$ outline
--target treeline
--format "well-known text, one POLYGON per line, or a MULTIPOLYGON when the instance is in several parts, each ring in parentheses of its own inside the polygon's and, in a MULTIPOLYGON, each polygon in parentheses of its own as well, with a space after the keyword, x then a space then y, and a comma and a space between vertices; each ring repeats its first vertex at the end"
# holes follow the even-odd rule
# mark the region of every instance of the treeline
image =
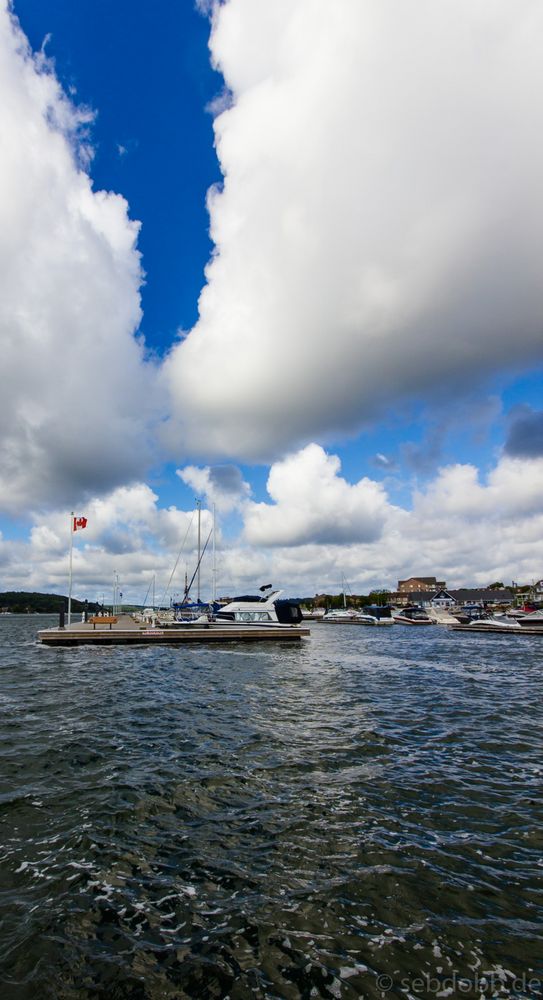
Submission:
MULTIPOLYGON (((345 602, 349 607, 356 608, 362 608, 371 605, 386 605, 390 598, 390 592, 385 590, 371 591, 368 595, 355 595, 348 593, 345 602)), ((344 597, 342 593, 333 595, 327 594, 321 594, 317 595, 313 598, 308 598, 303 601, 304 605, 308 606, 334 609, 343 607, 344 601, 344 597)))
MULTIPOLYGON (((34 592, 2 592, 0 596, 0 611, 15 613, 56 613, 67 609, 68 601, 67 596, 54 594, 46 594, 34 592)), ((99 610, 100 605, 93 602, 85 603, 72 598, 72 612, 82 612, 86 606, 91 613, 99 610)))

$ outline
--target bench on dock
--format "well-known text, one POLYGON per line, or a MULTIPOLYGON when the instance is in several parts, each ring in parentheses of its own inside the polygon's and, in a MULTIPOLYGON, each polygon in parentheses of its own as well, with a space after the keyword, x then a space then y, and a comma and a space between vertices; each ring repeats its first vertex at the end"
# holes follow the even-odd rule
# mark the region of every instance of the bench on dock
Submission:
POLYGON ((107 616, 105 615, 101 616, 91 616, 89 620, 95 630, 97 624, 100 625, 109 625, 109 629, 111 630, 113 624, 117 624, 118 618, 115 616, 107 616))

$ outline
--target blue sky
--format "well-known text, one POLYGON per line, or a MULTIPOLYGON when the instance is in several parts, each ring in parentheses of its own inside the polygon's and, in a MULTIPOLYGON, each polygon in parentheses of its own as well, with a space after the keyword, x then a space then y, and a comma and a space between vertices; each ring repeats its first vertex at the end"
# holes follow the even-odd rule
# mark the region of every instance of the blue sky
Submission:
POLYGON ((188 516, 197 494, 220 508, 226 577, 233 581, 273 568, 284 582, 321 588, 347 566, 359 589, 422 569, 468 584, 467 576, 539 574, 539 553, 510 549, 508 518, 540 517, 537 501, 519 497, 516 513, 499 511, 493 538, 508 539, 490 561, 449 546, 442 505, 453 503, 458 532, 485 528, 502 479, 523 482, 531 498, 541 456, 542 316, 537 168, 543 152, 534 128, 540 111, 538 58, 530 38, 538 8, 530 1, 521 17, 511 1, 445 4, 440 21, 424 0, 406 10, 403 34, 389 5, 344 0, 333 10, 301 0, 232 0, 201 13, 192 3, 14 0, 13 10, 35 56, 23 56, 3 10, 5 78, 13 96, 13 164, 5 185, 5 210, 16 222, 2 237, 15 274, 2 330, 17 330, 12 371, 32 368, 32 340, 40 329, 44 358, 67 357, 77 344, 90 365, 86 380, 72 362, 57 394, 52 372, 43 401, 32 373, 17 392, 6 353, 5 487, 1 523, 8 576, 26 546, 35 585, 61 587, 62 574, 42 537, 36 554, 32 532, 71 505, 111 510, 112 529, 93 539, 86 569, 94 587, 107 564, 108 546, 125 545, 131 581, 144 571, 121 531, 119 490, 136 491, 141 528, 144 483, 156 496, 138 544, 168 559, 157 524, 167 507, 188 516), (475 469, 473 506, 465 505, 465 481, 456 467, 475 469), (395 540, 407 516, 412 547, 399 552, 395 540), (58 265, 52 265, 46 242, 51 232, 58 265), (24 162, 31 141, 39 167, 24 162), (344 530, 340 504, 353 506, 344 530), (28 293, 25 268, 37 277, 28 293))
POLYGON ((45 48, 65 89, 73 92, 76 101, 90 106, 97 114, 91 130, 95 154, 91 170, 95 188, 121 192, 128 200, 132 217, 144 221, 139 242, 147 277, 142 292, 143 314, 142 330, 150 348, 161 352, 168 347, 179 328, 190 329, 196 321, 198 295, 204 280, 204 268, 211 251, 205 200, 207 188, 221 178, 213 146, 212 118, 206 107, 222 88, 222 77, 211 69, 208 51, 209 23, 190 2, 145 4, 118 0, 80 0, 75 4, 54 0, 45 4, 34 0, 20 0, 13 7, 35 51, 47 40, 45 48))

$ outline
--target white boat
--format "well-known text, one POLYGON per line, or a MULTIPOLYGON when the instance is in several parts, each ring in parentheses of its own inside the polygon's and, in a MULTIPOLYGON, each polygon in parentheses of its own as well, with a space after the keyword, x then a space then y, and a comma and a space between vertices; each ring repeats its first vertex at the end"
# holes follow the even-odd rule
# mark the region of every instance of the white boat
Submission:
POLYGON ((387 617, 366 612, 360 612, 358 618, 360 624, 371 626, 386 627, 394 625, 394 620, 391 615, 387 617))
POLYGON ((409 606, 400 611, 393 612, 393 618, 396 623, 403 624, 410 626, 415 626, 432 625, 434 623, 427 613, 419 606, 409 606))
POLYGON ((392 614, 392 608, 388 605, 368 605, 359 613, 361 619, 364 619, 363 624, 379 626, 391 626, 395 623, 392 614))
POLYGON ((302 615, 298 601, 286 599, 280 599, 283 590, 272 591, 268 596, 264 593, 270 586, 260 588, 261 596, 256 595, 245 595, 237 597, 227 604, 219 608, 213 616, 213 622, 221 625, 230 624, 252 626, 252 625, 265 626, 286 627, 297 626, 302 620, 302 615))
POLYGON ((428 612, 429 616, 433 620, 435 624, 442 625, 454 625, 458 624, 458 618, 446 608, 440 608, 432 607, 428 612))
POLYGON ((498 627, 505 630, 511 630, 518 631, 522 627, 519 621, 513 620, 508 617, 504 614, 496 614, 476 620, 472 624, 477 626, 478 630, 486 629, 494 630, 498 627))
POLYGON ((538 610, 524 614, 518 621, 518 624, 522 627, 539 628, 539 627, 543 628, 543 610, 538 610))
POLYGON ((393 618, 380 618, 373 615, 361 612, 357 617, 356 622, 357 624, 376 627, 380 627, 385 626, 385 627, 392 626, 394 622, 393 618))
POLYGON ((322 618, 322 622, 326 623, 347 624, 359 621, 359 613, 353 609, 348 609, 332 609, 326 612, 322 618))
POLYGON ((376 613, 371 613, 368 611, 358 611, 354 609, 339 609, 327 612, 322 619, 323 622, 363 625, 368 626, 379 627, 384 626, 386 627, 394 625, 394 621, 390 614, 379 613, 379 609, 374 609, 376 613))
MULTIPOLYGON (((485 632, 515 634, 528 633, 527 629, 523 628, 519 621, 513 620, 504 614, 496 614, 481 618, 465 623, 459 623, 455 626, 452 626, 452 631, 485 632)), ((530 635, 540 630, 539 629, 530 630, 530 635)))
POLYGON ((330 609, 322 616, 321 621, 327 623, 340 624, 353 623, 364 624, 359 620, 360 614, 356 609, 347 607, 347 583, 344 574, 342 574, 342 588, 343 608, 330 609))

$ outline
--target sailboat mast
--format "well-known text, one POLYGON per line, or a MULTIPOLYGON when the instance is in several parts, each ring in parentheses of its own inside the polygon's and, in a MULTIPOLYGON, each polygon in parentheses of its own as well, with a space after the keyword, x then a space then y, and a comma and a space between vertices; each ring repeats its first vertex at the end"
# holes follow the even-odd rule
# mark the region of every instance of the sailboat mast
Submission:
POLYGON ((216 525, 216 506, 214 501, 212 506, 213 516, 213 520, 212 551, 212 601, 216 602, 216 545, 215 541, 216 525))
POLYGON ((197 603, 200 604, 200 582, 201 540, 201 499, 196 501, 197 506, 198 518, 198 552, 197 575, 197 603))

